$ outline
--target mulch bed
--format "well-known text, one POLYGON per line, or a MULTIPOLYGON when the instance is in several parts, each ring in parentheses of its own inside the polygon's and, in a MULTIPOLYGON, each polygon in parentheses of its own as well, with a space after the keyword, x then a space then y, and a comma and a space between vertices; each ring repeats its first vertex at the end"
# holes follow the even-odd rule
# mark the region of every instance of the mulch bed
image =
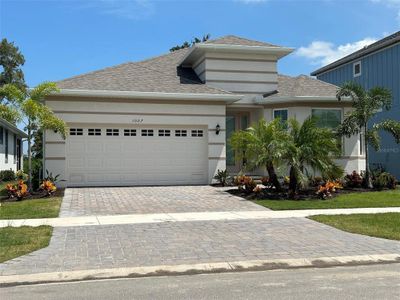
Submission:
MULTIPOLYGON (((263 191, 257 194, 255 193, 251 193, 249 194, 243 191, 241 191, 236 187, 231 187, 233 188, 226 191, 233 195, 241 197, 248 200, 257 200, 261 199, 278 200, 285 200, 289 199, 288 196, 288 190, 284 190, 278 194, 275 190, 265 189, 263 191)), ((317 187, 311 188, 299 191, 299 192, 296 196, 295 200, 311 200, 309 199, 322 200, 316 193, 317 187)), ((336 193, 332 193, 332 195, 329 199, 345 194, 354 193, 371 192, 372 190, 360 188, 344 188, 336 193)))
MULTIPOLYGON (((26 196, 21 200, 20 201, 38 199, 49 198, 49 197, 46 193, 39 191, 35 191, 37 192, 33 192, 26 196)), ((16 198, 8 198, 8 196, 4 196, 0 198, 0 202, 2 203, 7 202, 19 202, 19 200, 16 198)), ((62 197, 64 194, 64 188, 58 188, 55 192, 55 193, 50 196, 52 197, 62 197)))

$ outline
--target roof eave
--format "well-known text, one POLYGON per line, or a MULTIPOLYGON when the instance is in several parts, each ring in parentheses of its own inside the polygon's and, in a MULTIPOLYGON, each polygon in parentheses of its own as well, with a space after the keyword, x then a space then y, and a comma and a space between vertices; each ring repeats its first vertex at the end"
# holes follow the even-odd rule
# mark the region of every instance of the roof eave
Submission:
POLYGON ((293 52, 294 48, 285 47, 269 46, 255 46, 239 45, 217 44, 195 44, 178 63, 178 65, 189 65, 195 61, 196 61, 198 57, 207 50, 211 50, 215 52, 243 53, 274 55, 279 59, 293 52))
POLYGON ((26 133, 16 127, 16 126, 9 122, 1 118, 0 119, 0 124, 6 128, 14 133, 18 134, 19 136, 23 138, 27 138, 29 136, 26 133))
POLYGON ((145 99, 162 100, 170 100, 203 101, 210 101, 232 103, 238 101, 242 99, 243 95, 233 94, 218 94, 196 93, 174 93, 152 92, 128 91, 93 90, 73 89, 60 89, 59 93, 52 94, 55 96, 83 97, 115 98, 134 99, 141 100, 145 99))
MULTIPOLYGON (((272 97, 267 97, 262 99, 256 100, 255 103, 260 104, 280 104, 296 102, 305 102, 326 103, 339 102, 336 96, 270 96, 272 97)), ((349 102, 352 100, 351 99, 347 97, 342 99, 342 102, 349 102)))

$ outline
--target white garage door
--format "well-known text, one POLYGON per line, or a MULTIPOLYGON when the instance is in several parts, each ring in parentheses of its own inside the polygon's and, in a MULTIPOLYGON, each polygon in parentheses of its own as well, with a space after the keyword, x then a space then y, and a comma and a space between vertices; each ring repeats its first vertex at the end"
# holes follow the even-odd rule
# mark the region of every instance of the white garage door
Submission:
POLYGON ((206 184, 208 171, 208 156, 207 133, 206 128, 186 127, 164 127, 160 126, 154 127, 87 127, 71 126, 66 148, 66 170, 69 186, 107 186, 130 185, 172 185, 195 184, 206 184))

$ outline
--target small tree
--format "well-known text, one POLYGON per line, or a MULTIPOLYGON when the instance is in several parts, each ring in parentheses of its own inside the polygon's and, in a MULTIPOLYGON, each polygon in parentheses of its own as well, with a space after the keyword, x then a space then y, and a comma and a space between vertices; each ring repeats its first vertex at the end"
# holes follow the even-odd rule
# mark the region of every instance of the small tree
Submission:
POLYGON ((205 41, 209 40, 210 36, 210 34, 207 34, 200 38, 195 37, 191 42, 185 41, 183 44, 174 46, 175 47, 170 48, 170 52, 173 52, 178 50, 187 48, 191 47, 197 43, 205 42, 205 41))
POLYGON ((246 165, 245 167, 251 170, 257 167, 265 167, 268 173, 271 182, 279 192, 282 189, 276 173, 275 166, 279 165, 286 150, 285 149, 287 142, 287 134, 284 125, 279 118, 269 123, 262 119, 259 122, 245 130, 240 131, 233 133, 230 142, 235 152, 236 160, 246 160, 246 165))
POLYGON ((49 95, 58 92, 58 89, 55 83, 45 82, 30 90, 24 91, 13 85, 4 85, 0 90, 0 95, 12 100, 16 104, 23 121, 28 137, 28 163, 29 177, 28 182, 29 190, 32 190, 32 142, 37 130, 53 130, 58 133, 64 138, 66 137, 67 129, 65 122, 54 115, 50 108, 43 103, 44 98, 49 95))
POLYGON ((13 42, 9 42, 4 37, 0 43, 0 65, 2 69, 0 73, 0 87, 6 84, 12 84, 16 85, 19 89, 25 89, 26 87, 24 79, 24 75, 21 67, 25 62, 24 56, 22 55, 17 46, 15 46, 13 42))
POLYGON ((370 174, 369 161, 369 154, 368 145, 371 145, 374 149, 379 150, 380 146, 379 130, 384 130, 393 135, 397 143, 400 143, 400 122, 393 120, 383 120, 382 122, 371 124, 372 126, 368 129, 368 123, 381 109, 390 110, 392 102, 392 97, 391 93, 388 89, 380 87, 376 87, 366 90, 360 85, 354 82, 348 82, 341 87, 337 93, 338 100, 341 101, 343 97, 351 97, 353 110, 345 115, 345 117, 342 123, 339 127, 338 132, 342 135, 349 137, 353 135, 363 133, 365 140, 365 164, 366 168, 365 173, 365 183, 367 188, 373 188, 370 174))
POLYGON ((343 175, 343 169, 335 164, 334 158, 340 155, 340 147, 335 135, 331 129, 317 127, 315 118, 309 116, 301 125, 296 119, 290 119, 288 131, 289 138, 285 146, 285 152, 283 157, 290 169, 289 195, 290 198, 294 198, 300 185, 304 184, 307 180, 309 172, 307 168, 311 168, 314 172, 317 171, 321 172, 324 177, 334 179, 343 175))

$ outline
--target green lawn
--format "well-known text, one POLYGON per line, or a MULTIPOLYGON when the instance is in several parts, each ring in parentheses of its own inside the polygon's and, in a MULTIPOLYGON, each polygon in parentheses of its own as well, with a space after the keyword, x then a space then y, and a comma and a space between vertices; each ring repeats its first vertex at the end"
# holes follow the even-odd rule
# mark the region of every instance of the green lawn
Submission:
POLYGON ((340 215, 319 215, 310 217, 310 219, 329 225, 348 232, 361 234, 376 237, 396 240, 400 240, 400 213, 381 213, 379 214, 362 214, 340 215))
POLYGON ((0 212, 0 219, 19 219, 42 218, 51 218, 58 217, 60 206, 62 201, 62 197, 51 197, 49 198, 33 199, 21 200, 23 201, 7 202, 1 203, 0 212))
POLYGON ((49 226, 45 226, 33 227, 24 226, 22 227, 10 227, 0 228, 0 263, 14 258, 20 256, 27 254, 34 251, 48 246, 52 233, 53 228, 49 226))
POLYGON ((345 194, 326 200, 319 200, 315 199, 311 200, 255 200, 254 202, 265 207, 275 210, 288 210, 311 209, 322 209, 345 208, 354 208, 377 207, 400 207, 400 189, 398 188, 395 190, 391 190, 375 192, 369 192, 345 194))

